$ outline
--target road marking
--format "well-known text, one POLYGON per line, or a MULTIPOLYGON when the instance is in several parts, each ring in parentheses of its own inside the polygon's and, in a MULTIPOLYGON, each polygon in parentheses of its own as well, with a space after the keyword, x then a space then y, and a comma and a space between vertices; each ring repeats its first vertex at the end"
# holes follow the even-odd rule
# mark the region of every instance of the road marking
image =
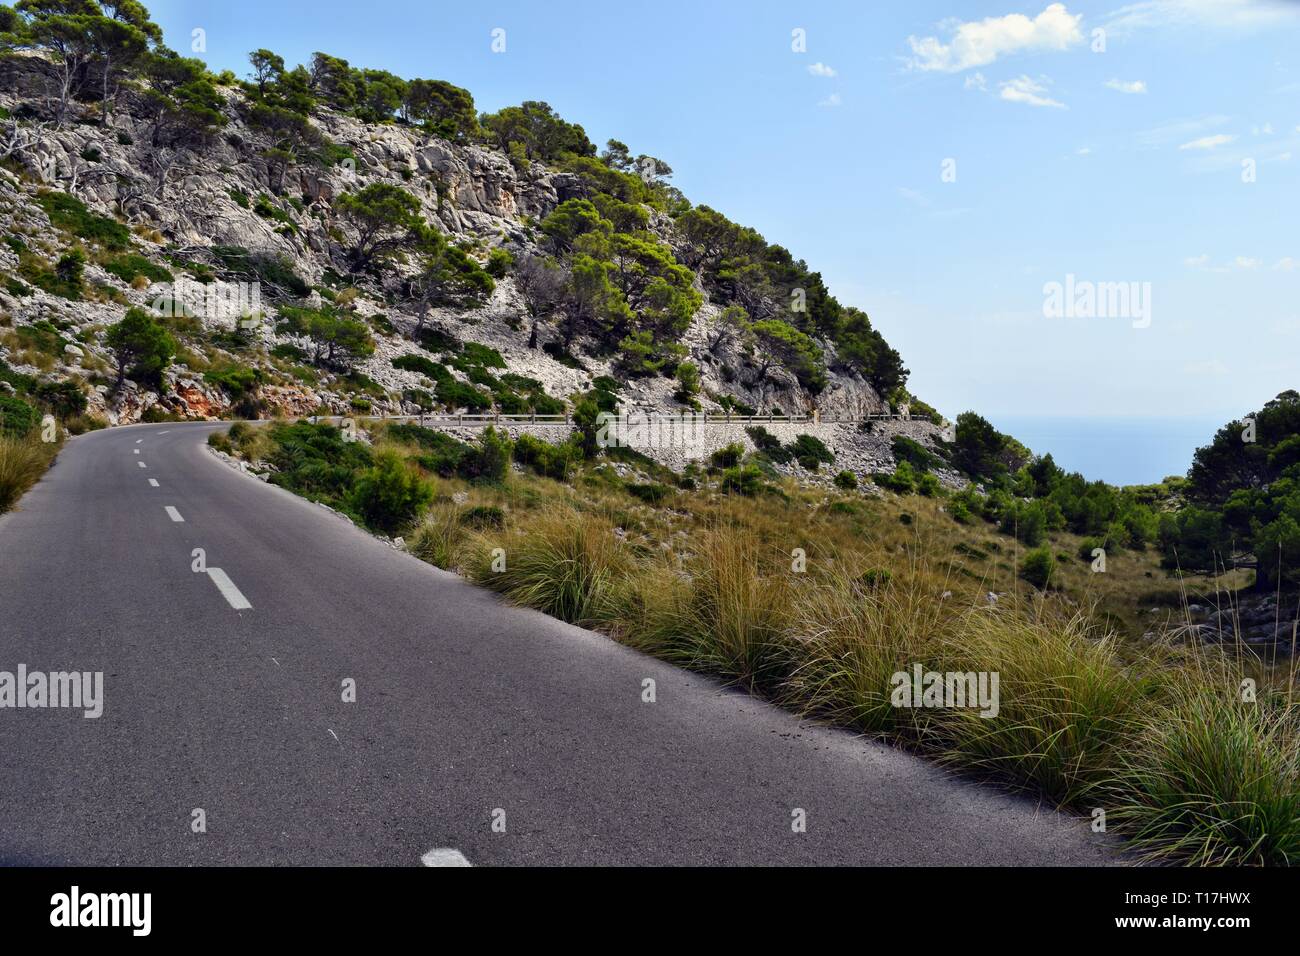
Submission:
POLYGON ((165 435, 169 433, 169 430, 163 430, 156 434, 162 435, 165 435))
POLYGON ((137 439, 135 443, 137 445, 142 443, 143 439, 137 439))
POLYGON ((271 660, 275 663, 277 667, 280 666, 280 663, 276 658, 272 657, 271 660))
POLYGON ((134 449, 133 452, 136 456, 140 454, 140 450, 138 449, 134 449))
POLYGON ((471 867, 472 865, 460 851, 453 848, 434 848, 424 854, 421 858, 422 864, 427 867, 471 867))
POLYGON ((337 734, 331 729, 327 729, 329 733, 337 742, 341 742, 337 734))
POLYGON ((143 462, 143 461, 139 461, 141 462, 138 462, 138 466, 143 469, 147 467, 146 463, 143 462))
POLYGON ((151 487, 159 487, 158 480, 150 478, 148 481, 151 487))
POLYGON ((179 523, 183 523, 184 519, 174 506, 165 506, 165 510, 173 522, 179 523))
POLYGON ((237 610, 250 609, 253 607, 221 568, 207 568, 207 574, 231 606, 237 610))

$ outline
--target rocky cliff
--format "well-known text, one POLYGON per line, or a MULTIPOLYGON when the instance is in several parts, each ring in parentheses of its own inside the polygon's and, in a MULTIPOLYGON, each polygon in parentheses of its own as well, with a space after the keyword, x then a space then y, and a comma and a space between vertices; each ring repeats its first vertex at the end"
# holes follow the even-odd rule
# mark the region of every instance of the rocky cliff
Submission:
MULTIPOLYGON (((324 107, 314 107, 310 119, 334 159, 278 165, 267 158, 277 148, 277 135, 251 123, 244 92, 237 86, 220 87, 225 126, 197 143, 156 146, 145 89, 124 90, 107 126, 85 119, 55 127, 35 109, 48 67, 39 56, 19 54, 0 61, 0 107, 5 118, 0 148, 0 227, 7 239, 0 252, 0 357, 18 374, 81 383, 92 414, 114 425, 164 415, 198 418, 331 412, 412 413, 432 385, 426 373, 394 367, 394 359, 429 354, 420 331, 497 350, 507 373, 537 381, 546 394, 560 400, 589 389, 600 376, 623 377, 619 398, 626 407, 681 411, 676 381, 664 376, 620 376, 609 350, 579 336, 568 354, 545 348, 555 331, 549 325, 531 348, 529 315, 515 277, 506 270, 480 307, 423 309, 409 293, 415 266, 399 261, 382 275, 347 275, 340 258, 341 240, 354 234, 336 212, 339 197, 378 182, 394 184, 417 198, 421 216, 482 265, 500 248, 515 261, 548 251, 539 223, 565 201, 590 195, 582 177, 534 162, 519 163, 493 147, 449 141, 400 123, 368 123, 324 107), (117 387, 105 331, 133 306, 155 309, 220 281, 250 278, 237 270, 239 256, 282 265, 288 282, 258 280, 258 308, 252 314, 258 348, 239 349, 230 315, 195 314, 174 325, 183 347, 153 390, 130 380, 117 387), (323 297, 370 327, 376 348, 347 370, 293 360, 309 351, 301 336, 285 330, 278 320, 284 307, 321 305, 323 297), (89 213, 129 227, 125 245, 108 255, 51 211, 50 194, 75 196, 89 213), (31 277, 58 273, 59 262, 73 247, 87 250, 80 296, 31 277), (212 368, 252 367, 257 376, 247 388, 230 388, 212 368), (120 266, 134 255, 153 268, 120 266), (54 349, 29 347, 42 336, 54 349)), ((825 387, 814 394, 782 367, 755 372, 751 346, 740 340, 718 343, 714 331, 724 304, 708 282, 695 278, 701 303, 679 340, 700 370, 699 406, 855 417, 889 410, 888 402, 860 376, 828 362, 825 387)), ((888 438, 899 431, 931 443, 939 430, 929 421, 915 420, 869 431, 840 426, 830 436, 860 472, 891 466, 888 438)), ((646 228, 674 249, 683 244, 669 215, 651 209, 646 228)), ((826 355, 834 355, 834 342, 819 342, 826 355)))

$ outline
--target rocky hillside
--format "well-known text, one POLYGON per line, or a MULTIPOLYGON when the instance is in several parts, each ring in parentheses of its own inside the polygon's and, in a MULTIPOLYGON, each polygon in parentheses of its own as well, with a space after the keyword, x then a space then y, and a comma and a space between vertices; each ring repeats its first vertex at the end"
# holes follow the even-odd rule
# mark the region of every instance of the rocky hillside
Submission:
MULTIPOLYGON (((891 439, 900 432, 936 448, 939 418, 904 391, 906 372, 861 312, 839 307, 801 261, 705 207, 694 208, 664 179, 660 160, 645 177, 614 141, 602 160, 564 152, 558 162, 533 159, 515 141, 493 142, 491 116, 473 137, 447 133, 447 127, 337 109, 322 94, 289 108, 290 70, 259 84, 196 73, 187 87, 166 71, 198 61, 169 60, 123 79, 109 111, 88 92, 62 116, 50 90, 60 67, 38 43, 16 44, 0 61, 0 228, 0 389, 9 395, 70 381, 86 398, 75 428, 167 418, 258 417, 322 413, 391 415, 431 411, 558 412, 593 394, 607 407, 858 417, 911 405, 915 418, 873 427, 816 426, 843 466, 863 474, 892 468, 891 439), (136 309, 149 313, 176 346, 159 367, 126 360, 111 331, 136 309), (202 111, 181 93, 199 82, 210 100, 202 111), (872 366, 883 354, 897 366, 882 378, 872 366)), ((719 429, 709 444, 753 441, 743 429, 719 429)))

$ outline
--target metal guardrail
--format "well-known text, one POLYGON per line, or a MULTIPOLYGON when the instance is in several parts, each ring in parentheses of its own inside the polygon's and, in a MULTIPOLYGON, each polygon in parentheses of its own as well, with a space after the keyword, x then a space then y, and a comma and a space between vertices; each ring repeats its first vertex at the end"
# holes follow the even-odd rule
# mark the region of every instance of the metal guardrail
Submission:
MULTIPOLYGON (((894 420, 910 421, 912 416, 895 413, 883 413, 857 417, 831 415, 825 416, 758 415, 746 416, 703 413, 677 415, 659 412, 642 412, 634 411, 620 414, 646 423, 669 422, 707 425, 762 424, 863 424, 868 422, 894 420)), ((437 425, 474 428, 507 424, 525 424, 573 426, 572 413, 561 415, 517 414, 429 414, 407 415, 346 415, 308 416, 304 419, 312 422, 373 421, 413 422, 423 425, 437 425)))

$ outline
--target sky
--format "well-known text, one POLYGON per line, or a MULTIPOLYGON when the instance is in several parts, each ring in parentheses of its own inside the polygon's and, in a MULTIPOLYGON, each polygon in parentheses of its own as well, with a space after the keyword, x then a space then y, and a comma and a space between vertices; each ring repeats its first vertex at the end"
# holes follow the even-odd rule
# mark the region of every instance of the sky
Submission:
POLYGON ((676 185, 694 202, 714 207, 806 260, 842 302, 864 309, 911 369, 910 389, 949 416, 974 408, 992 419, 1017 417, 1227 420, 1247 413, 1300 379, 1300 1, 1279 0, 1139 0, 1135 2, 767 2, 404 2, 153 2, 146 2, 172 47, 189 55, 193 30, 202 29, 208 65, 245 75, 249 50, 267 46, 296 64, 318 50, 401 75, 446 79, 471 91, 480 110, 544 99, 601 145, 611 136, 671 164, 676 185), (1119 315, 1091 315, 1078 296, 1118 282, 1133 294, 1119 315), (1051 314, 1051 283, 1068 284, 1068 307, 1051 314))

